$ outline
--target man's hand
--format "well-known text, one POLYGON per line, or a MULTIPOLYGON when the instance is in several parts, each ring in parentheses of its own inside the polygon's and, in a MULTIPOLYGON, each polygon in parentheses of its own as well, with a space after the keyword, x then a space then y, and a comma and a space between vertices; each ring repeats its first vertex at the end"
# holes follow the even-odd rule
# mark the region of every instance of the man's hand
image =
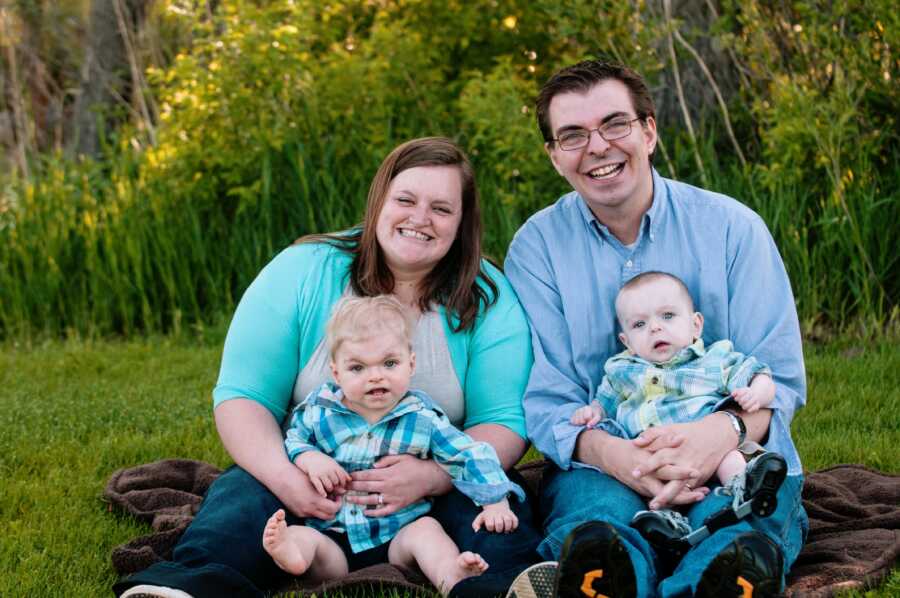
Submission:
POLYGON ((504 499, 496 503, 484 505, 482 510, 474 520, 472 526, 476 532, 484 525, 485 529, 491 532, 502 533, 509 533, 515 530, 518 525, 518 518, 510 508, 508 500, 504 499))
POLYGON ((295 459, 295 463, 299 469, 307 474, 311 482, 320 496, 325 497, 333 493, 344 494, 347 486, 351 481, 351 477, 333 458, 318 451, 311 450, 302 453, 295 459))
POLYGON ((604 418, 604 411, 599 402, 595 400, 588 405, 578 409, 571 415, 570 422, 573 425, 583 425, 589 428, 594 426, 604 418))
POLYGON ((656 510, 666 508, 673 505, 684 504, 683 500, 688 499, 688 504, 702 499, 695 500, 697 492, 701 493, 703 497, 707 496, 710 490, 707 486, 694 487, 691 481, 678 479, 666 482, 653 498, 649 501, 648 505, 651 510, 656 510))
MULTIPOLYGON (((695 469, 673 465, 658 472, 648 469, 640 475, 635 474, 654 455, 650 450, 637 446, 634 441, 619 438, 598 430, 587 430, 579 435, 576 447, 576 455, 579 461, 597 466, 640 495, 650 499, 662 493, 666 481, 679 480, 683 487, 686 482, 697 479, 698 473, 695 469)), ((703 499, 705 495, 704 491, 683 489, 667 502, 673 505, 690 504, 703 499)), ((672 434, 658 438, 657 447, 678 447, 683 441, 682 437, 672 434)))
POLYGON ((758 374, 752 380, 749 387, 738 388, 733 391, 731 395, 744 411, 752 413, 763 407, 769 406, 774 399, 776 387, 771 377, 765 374, 758 374))
POLYGON ((640 436, 632 441, 634 445, 649 452, 649 456, 643 453, 633 473, 638 477, 652 473, 660 479, 688 479, 694 487, 704 483, 714 474, 725 454, 736 447, 736 436, 731 430, 729 422, 723 414, 713 414, 695 422, 657 426, 644 431, 640 436), (686 470, 693 470, 696 474, 685 476, 681 474, 686 470), (672 438, 677 438, 679 442, 673 443, 672 438))

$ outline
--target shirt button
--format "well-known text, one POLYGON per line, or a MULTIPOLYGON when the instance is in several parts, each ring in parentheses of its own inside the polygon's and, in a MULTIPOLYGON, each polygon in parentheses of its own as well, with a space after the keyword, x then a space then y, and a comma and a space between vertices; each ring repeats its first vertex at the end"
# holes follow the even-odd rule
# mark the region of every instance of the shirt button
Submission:
POLYGON ((369 431, 366 435, 368 439, 371 439, 373 436, 374 435, 370 432, 369 431))
POLYGON ((657 376, 653 376, 651 380, 652 384, 654 384, 654 385, 659 383, 659 380, 657 376))
POLYGON ((352 515, 356 515, 358 511, 356 510, 358 509, 354 508, 350 511, 352 515))
POLYGON ((629 260, 625 262, 625 266, 628 268, 631 268, 633 264, 632 260, 629 260))

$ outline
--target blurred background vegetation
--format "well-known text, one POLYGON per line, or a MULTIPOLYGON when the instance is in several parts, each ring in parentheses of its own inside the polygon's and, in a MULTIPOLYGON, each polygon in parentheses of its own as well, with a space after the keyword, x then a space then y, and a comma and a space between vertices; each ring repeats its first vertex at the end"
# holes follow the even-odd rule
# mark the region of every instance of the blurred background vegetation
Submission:
POLYGON ((896 329, 900 320, 900 135, 897 88, 900 71, 900 14, 890 0, 681 0, 484 0, 67 0, 0 0, 0 339, 195 332, 228 318, 244 288, 273 254, 302 234, 342 229, 360 219, 369 182, 383 156, 400 141, 427 134, 456 138, 473 158, 482 191, 488 252, 498 259, 523 219, 568 190, 544 156, 532 105, 540 84, 556 69, 584 58, 602 56, 625 62, 646 75, 656 100, 662 144, 656 164, 661 173, 732 195, 759 212, 771 229, 788 267, 807 339, 844 330, 867 337, 896 329))

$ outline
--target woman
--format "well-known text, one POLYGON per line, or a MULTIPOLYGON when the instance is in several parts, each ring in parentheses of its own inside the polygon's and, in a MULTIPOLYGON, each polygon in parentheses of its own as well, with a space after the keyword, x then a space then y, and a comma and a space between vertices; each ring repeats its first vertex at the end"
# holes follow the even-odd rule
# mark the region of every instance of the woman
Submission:
MULTIPOLYGON (((293 404, 328 379, 328 357, 321 340, 332 307, 344 294, 369 295, 392 293, 418 321, 413 344, 418 367, 412 385, 430 394, 456 424, 473 437, 492 444, 506 469, 510 469, 526 450, 522 397, 532 362, 530 338, 525 316, 503 274, 481 257, 481 226, 477 191, 471 166, 459 148, 446 138, 422 138, 400 145, 385 159, 371 184, 363 226, 337 234, 307 236, 275 257, 248 288, 237 309, 226 340, 219 379, 213 393, 217 428, 225 448, 237 463, 212 484, 193 523, 176 546, 172 561, 159 563, 114 586, 115 592, 135 596, 262 596, 265 589, 284 585, 286 577, 262 549, 260 538, 267 518, 280 507, 289 513, 288 524, 299 523, 304 517, 331 518, 340 504, 318 495, 305 475, 286 458, 281 427, 293 404)), ((367 494, 346 499, 386 515, 427 496, 436 497, 431 515, 439 520, 460 549, 481 553, 492 569, 487 574, 458 583, 451 596, 486 596, 504 592, 517 573, 536 559, 534 548, 539 541, 528 503, 513 502, 521 526, 511 535, 474 533, 470 527, 479 507, 453 488, 447 475, 435 463, 406 456, 383 457, 373 469, 354 472, 351 489, 367 494)))

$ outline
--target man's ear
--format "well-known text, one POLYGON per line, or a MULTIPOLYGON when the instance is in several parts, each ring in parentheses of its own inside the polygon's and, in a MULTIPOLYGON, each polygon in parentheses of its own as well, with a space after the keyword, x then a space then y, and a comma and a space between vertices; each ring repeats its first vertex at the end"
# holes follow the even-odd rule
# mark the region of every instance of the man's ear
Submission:
POLYGON ((704 321, 703 316, 700 312, 694 312, 693 317, 694 339, 695 341, 700 338, 701 338, 702 334, 704 321))
POLYGON ((644 137, 647 148, 648 155, 653 153, 657 144, 658 138, 656 124, 654 118, 648 116, 645 122, 641 122, 641 131, 644 137))
POLYGON ((556 157, 556 152, 559 152, 556 142, 544 142, 544 149, 551 161, 551 162, 559 175, 564 177, 564 175, 557 162, 556 157))
POLYGON ((634 355, 635 353, 630 346, 628 342, 627 336, 623 333, 619 333, 618 337, 620 341, 626 348, 630 354, 634 355))

